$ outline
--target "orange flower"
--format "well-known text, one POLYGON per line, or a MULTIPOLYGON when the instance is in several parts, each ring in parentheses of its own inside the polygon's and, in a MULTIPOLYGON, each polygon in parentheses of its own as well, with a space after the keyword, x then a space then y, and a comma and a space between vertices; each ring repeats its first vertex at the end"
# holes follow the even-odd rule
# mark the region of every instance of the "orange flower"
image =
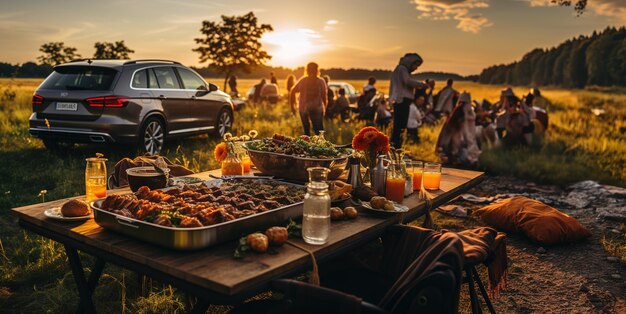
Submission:
POLYGON ((353 149, 354 149, 358 151, 363 151, 367 149, 369 144, 370 143, 367 143, 361 134, 358 134, 353 137, 352 144, 353 149))
POLYGON ((227 144, 222 142, 215 147, 214 154, 215 159, 219 162, 225 160, 228 155, 229 151, 227 144))
POLYGON ((368 132, 373 131, 379 132, 378 131, 375 127, 369 126, 367 127, 365 127, 361 129, 357 135, 361 135, 361 137, 364 133, 368 132))
MULTIPOLYGON (((379 137, 384 137, 383 141, 381 145, 384 146, 385 140, 388 146, 388 140, 387 136, 380 132, 374 127, 363 127, 354 137, 352 142, 352 146, 355 150, 360 151, 366 151, 372 149, 378 150, 379 142, 379 137)), ((384 150, 385 148, 381 146, 380 150, 384 150)))
POLYGON ((378 136, 379 132, 377 131, 366 131, 368 132, 364 132, 362 136, 363 136, 364 141, 367 142, 368 145, 374 142, 378 136))
POLYGON ((378 135, 375 140, 375 151, 378 153, 388 153, 390 148, 389 139, 385 134, 378 132, 378 135))

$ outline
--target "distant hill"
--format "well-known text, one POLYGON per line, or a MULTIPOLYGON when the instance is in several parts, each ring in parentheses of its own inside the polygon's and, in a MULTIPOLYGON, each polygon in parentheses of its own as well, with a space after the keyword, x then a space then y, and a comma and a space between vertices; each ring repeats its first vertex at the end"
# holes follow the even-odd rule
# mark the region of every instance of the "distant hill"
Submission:
POLYGON ((599 33, 595 32, 590 36, 579 36, 550 49, 535 49, 524 55, 521 60, 508 64, 495 65, 484 69, 478 77, 478 82, 490 84, 529 85, 543 86, 549 85, 573 88, 580 88, 591 85, 602 86, 626 86, 626 27, 615 28, 611 27, 599 33))

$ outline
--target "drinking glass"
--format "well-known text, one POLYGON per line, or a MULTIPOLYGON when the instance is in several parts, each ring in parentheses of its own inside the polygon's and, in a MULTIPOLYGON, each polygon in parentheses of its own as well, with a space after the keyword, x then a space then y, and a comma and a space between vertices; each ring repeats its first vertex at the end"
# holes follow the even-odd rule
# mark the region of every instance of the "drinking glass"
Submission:
POLYGON ((425 189, 430 190, 437 190, 440 188, 441 176, 441 164, 437 163, 433 163, 427 162, 424 166, 423 177, 422 175, 423 181, 423 185, 425 189))
POLYGON ((107 174, 106 167, 106 163, 107 159, 98 157, 91 158, 87 158, 86 161, 85 177, 86 199, 87 203, 100 198, 106 197, 107 194, 106 189, 106 178, 107 174))
POLYGON ((410 169, 409 171, 413 178, 413 190, 418 192, 421 188, 422 182, 422 176, 424 169, 424 162, 420 161, 414 161, 410 162, 410 169))
POLYGON ((406 179, 405 180, 406 169, 404 163, 399 163, 392 161, 388 166, 387 170, 386 187, 386 198, 395 202, 400 203, 404 200, 404 194, 406 179))

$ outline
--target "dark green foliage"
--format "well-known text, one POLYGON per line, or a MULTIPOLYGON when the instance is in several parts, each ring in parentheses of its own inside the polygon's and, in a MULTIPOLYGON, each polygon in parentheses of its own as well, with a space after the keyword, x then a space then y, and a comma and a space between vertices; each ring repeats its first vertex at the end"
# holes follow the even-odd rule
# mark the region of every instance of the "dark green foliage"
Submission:
POLYGON ((77 49, 73 47, 66 47, 63 42, 50 42, 42 45, 39 50, 43 54, 37 58, 40 63, 53 66, 71 61, 80 58, 80 56, 77 52, 76 53, 77 49))
POLYGON ((135 51, 126 46, 123 40, 114 43, 108 42, 96 42, 94 45, 95 50, 94 57, 96 59, 130 59, 130 54, 134 53, 135 51))
POLYGON ((506 65, 494 65, 483 70, 478 78, 479 83, 496 84, 525 85, 551 85, 572 88, 582 88, 589 85, 606 86, 626 86, 626 27, 615 28, 610 27, 599 33, 595 32, 590 36, 580 36, 567 41, 554 48, 546 49, 535 49, 528 53, 519 61, 506 65))

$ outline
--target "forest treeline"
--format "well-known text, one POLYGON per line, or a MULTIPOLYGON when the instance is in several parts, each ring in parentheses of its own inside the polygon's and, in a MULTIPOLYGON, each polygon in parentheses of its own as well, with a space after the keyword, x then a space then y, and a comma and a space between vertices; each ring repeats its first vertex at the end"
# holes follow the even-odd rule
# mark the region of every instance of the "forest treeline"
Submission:
POLYGON ((524 55, 521 60, 512 63, 492 66, 484 69, 478 77, 478 82, 488 84, 528 85, 541 86, 550 85, 571 88, 582 88, 586 86, 626 86, 626 27, 610 27, 601 32, 595 32, 589 36, 579 36, 550 49, 535 49, 524 55))

